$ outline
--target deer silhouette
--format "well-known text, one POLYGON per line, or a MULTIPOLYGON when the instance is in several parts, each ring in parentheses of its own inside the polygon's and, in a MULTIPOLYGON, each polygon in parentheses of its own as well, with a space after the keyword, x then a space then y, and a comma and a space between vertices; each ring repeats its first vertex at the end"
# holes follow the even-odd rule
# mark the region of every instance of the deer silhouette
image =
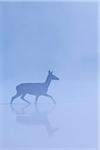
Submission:
POLYGON ((16 86, 16 88, 17 92, 15 96, 13 96, 11 100, 11 104, 13 103, 14 99, 20 96, 22 100, 23 100, 28 103, 29 103, 25 98, 26 94, 34 95, 36 96, 35 100, 35 104, 37 103, 39 96, 44 95, 42 96, 46 96, 52 99, 55 104, 55 101, 51 95, 47 94, 49 86, 52 80, 59 80, 58 76, 57 78, 49 69, 48 74, 48 75, 45 82, 41 83, 22 83, 16 86))

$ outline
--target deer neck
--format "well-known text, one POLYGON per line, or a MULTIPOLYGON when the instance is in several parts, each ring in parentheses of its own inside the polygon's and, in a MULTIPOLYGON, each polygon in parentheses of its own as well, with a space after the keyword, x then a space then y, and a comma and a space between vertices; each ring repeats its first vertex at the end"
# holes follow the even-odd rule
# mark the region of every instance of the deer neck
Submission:
POLYGON ((48 76, 45 82, 46 87, 48 88, 51 82, 51 80, 48 76))

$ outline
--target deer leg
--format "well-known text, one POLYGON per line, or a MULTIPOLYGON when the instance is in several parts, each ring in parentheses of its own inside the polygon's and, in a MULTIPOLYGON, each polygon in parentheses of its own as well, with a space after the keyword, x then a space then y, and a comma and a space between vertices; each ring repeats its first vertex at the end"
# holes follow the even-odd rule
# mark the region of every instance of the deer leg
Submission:
POLYGON ((19 97, 21 95, 18 93, 16 93, 16 95, 12 97, 10 104, 12 104, 15 98, 19 97))
POLYGON ((25 94, 21 96, 21 99, 28 103, 29 104, 31 103, 24 98, 26 94, 25 94))
POLYGON ((55 104, 56 102, 52 96, 48 94, 46 94, 44 95, 52 99, 55 104))
POLYGON ((36 96, 35 100, 35 104, 37 104, 37 103, 39 96, 36 96))

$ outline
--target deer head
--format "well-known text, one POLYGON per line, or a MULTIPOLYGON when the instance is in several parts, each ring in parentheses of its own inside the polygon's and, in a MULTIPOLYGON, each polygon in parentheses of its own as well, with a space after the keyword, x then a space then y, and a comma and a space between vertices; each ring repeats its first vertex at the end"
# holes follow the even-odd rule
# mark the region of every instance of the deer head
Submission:
POLYGON ((49 69, 48 74, 49 79, 54 80, 59 80, 59 78, 53 74, 53 71, 52 73, 49 69))

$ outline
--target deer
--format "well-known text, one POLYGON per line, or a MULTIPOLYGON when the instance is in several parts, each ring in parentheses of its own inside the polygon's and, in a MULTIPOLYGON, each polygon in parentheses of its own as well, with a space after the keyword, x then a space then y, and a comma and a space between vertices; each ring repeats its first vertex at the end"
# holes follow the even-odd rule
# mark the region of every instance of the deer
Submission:
POLYGON ((31 103, 29 101, 25 99, 26 94, 33 95, 35 96, 35 104, 37 104, 37 102, 40 96, 45 96, 51 98, 54 103, 56 103, 56 102, 52 96, 48 94, 47 95, 48 89, 52 80, 59 80, 59 78, 53 74, 54 73, 49 70, 48 73, 47 77, 45 81, 46 82, 38 83, 22 83, 16 86, 16 91, 17 91, 16 95, 12 97, 10 104, 12 104, 16 98, 20 97, 21 99, 29 104, 31 103))

